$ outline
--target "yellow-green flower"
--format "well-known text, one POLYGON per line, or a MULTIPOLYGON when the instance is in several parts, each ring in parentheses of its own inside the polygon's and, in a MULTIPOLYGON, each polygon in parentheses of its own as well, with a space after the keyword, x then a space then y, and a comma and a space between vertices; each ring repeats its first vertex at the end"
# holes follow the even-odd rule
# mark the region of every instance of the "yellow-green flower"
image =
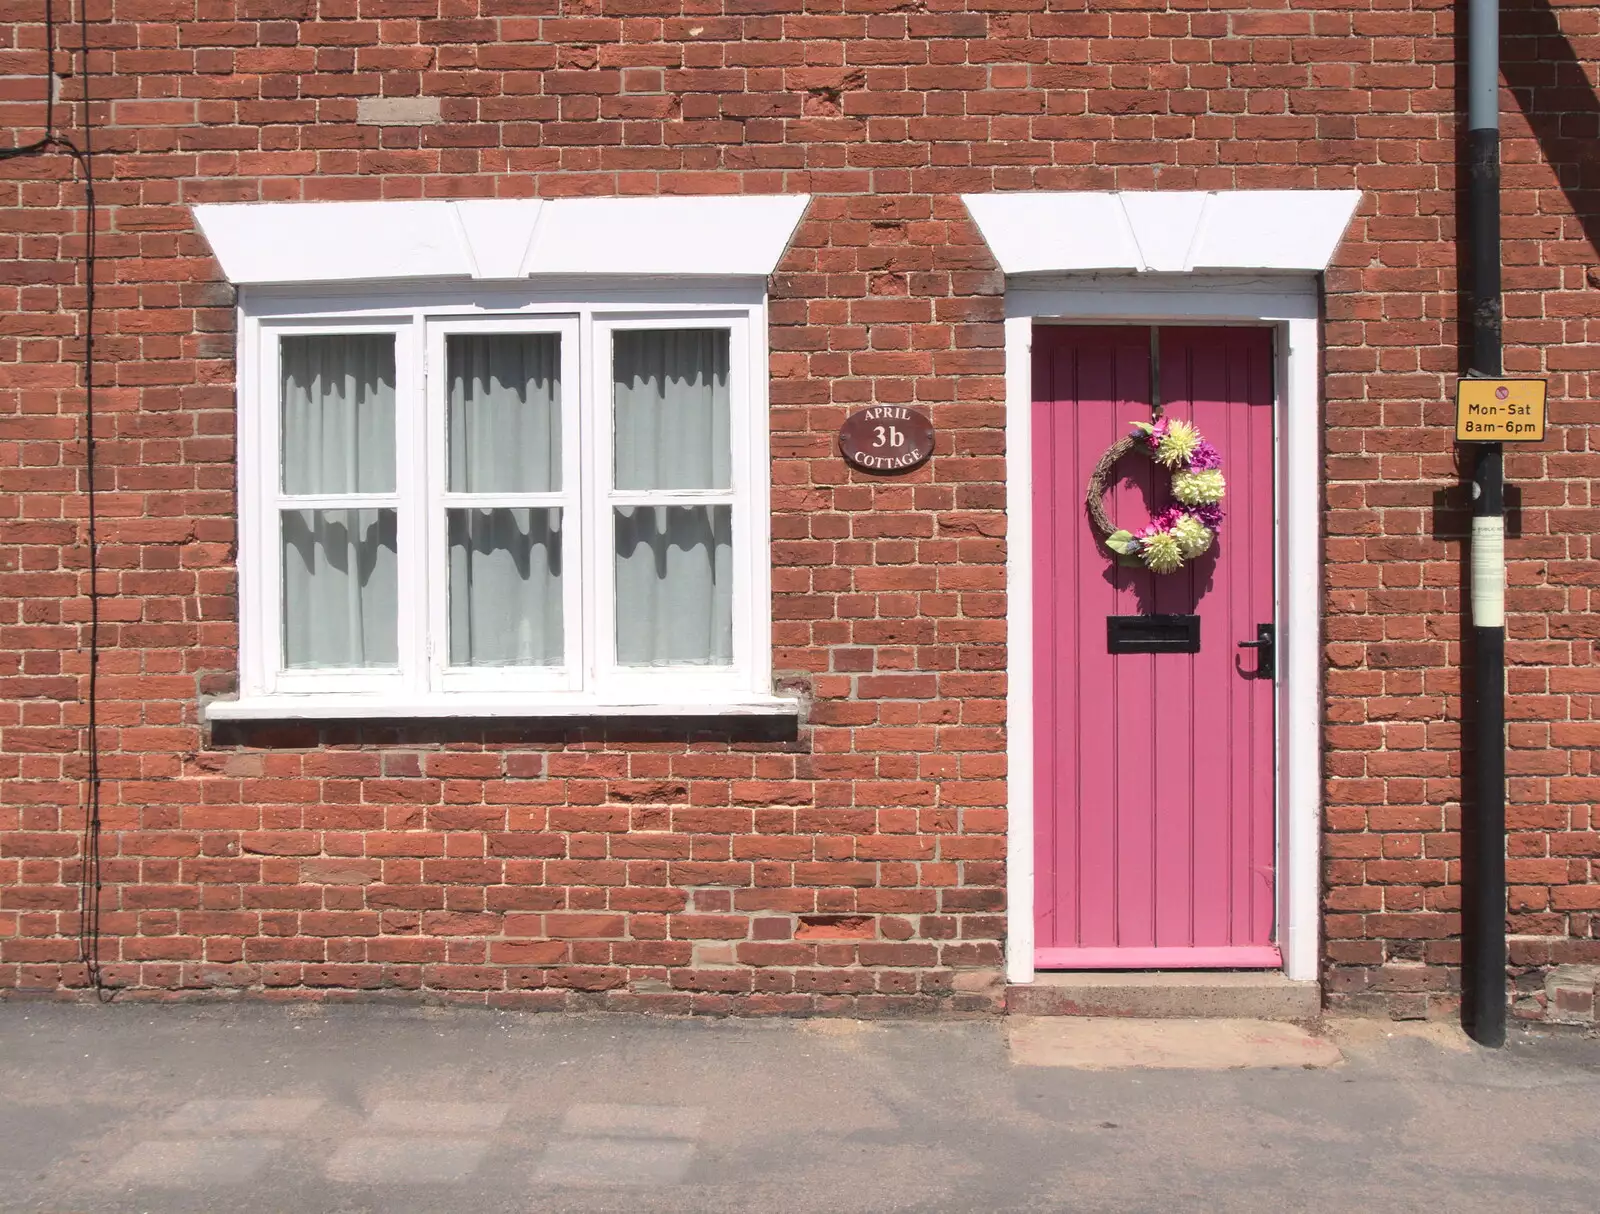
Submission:
POLYGON ((1200 441, 1199 433, 1192 424, 1182 421, 1171 421, 1157 448, 1156 460, 1165 467, 1172 468, 1187 464, 1189 458, 1200 441))
POLYGON ((1171 534, 1176 541, 1184 558, 1191 559, 1200 555, 1210 548, 1213 538, 1213 532, 1192 515, 1184 515, 1171 529, 1171 534))
POLYGON ((1183 555, 1178 541, 1168 532, 1158 532, 1143 539, 1139 553, 1144 562, 1154 573, 1169 573, 1180 567, 1183 561, 1183 555))
POLYGON ((1226 489, 1226 483, 1221 470, 1211 469, 1200 471, 1189 471, 1177 473, 1172 477, 1172 494, 1179 502, 1189 506, 1198 506, 1218 503, 1223 499, 1226 489))

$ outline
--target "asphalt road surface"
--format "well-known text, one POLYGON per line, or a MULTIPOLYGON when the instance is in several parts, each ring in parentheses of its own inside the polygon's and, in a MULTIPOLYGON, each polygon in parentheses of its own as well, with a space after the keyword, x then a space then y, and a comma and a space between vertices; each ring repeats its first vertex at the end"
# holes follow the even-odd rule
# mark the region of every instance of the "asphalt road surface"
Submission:
POLYGON ((373 1007, 63 1005, 0 1003, 0 1208, 8 1211, 297 1212, 524 1211, 1454 1211, 1504 1209, 1592 1212, 1600 1207, 1600 1040, 1553 1032, 1517 1035, 1505 1050, 1489 1054, 1443 1032, 1409 1034, 1370 1024, 1334 1031, 1344 1060, 1330 1067, 1190 1071, 1021 1065, 1009 1051, 1003 1022, 694 1021, 373 1007))

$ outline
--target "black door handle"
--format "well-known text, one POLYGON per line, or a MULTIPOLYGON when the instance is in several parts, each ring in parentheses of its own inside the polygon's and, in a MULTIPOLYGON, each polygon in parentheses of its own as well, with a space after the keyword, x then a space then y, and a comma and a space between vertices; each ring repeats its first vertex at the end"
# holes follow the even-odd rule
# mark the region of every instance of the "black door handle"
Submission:
POLYGON ((1271 623, 1257 624, 1257 640, 1238 642, 1238 648, 1252 648, 1258 650, 1258 659, 1256 668, 1252 673, 1256 678, 1271 679, 1275 674, 1275 625, 1271 623))

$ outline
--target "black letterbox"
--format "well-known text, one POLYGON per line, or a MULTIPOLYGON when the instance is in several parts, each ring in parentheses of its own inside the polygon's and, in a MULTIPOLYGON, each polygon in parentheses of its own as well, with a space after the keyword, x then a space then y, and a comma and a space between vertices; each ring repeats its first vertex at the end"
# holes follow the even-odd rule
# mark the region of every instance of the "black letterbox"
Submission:
POLYGON ((1153 614, 1145 615, 1107 616, 1108 653, 1196 653, 1200 646, 1200 616, 1193 614, 1153 614))

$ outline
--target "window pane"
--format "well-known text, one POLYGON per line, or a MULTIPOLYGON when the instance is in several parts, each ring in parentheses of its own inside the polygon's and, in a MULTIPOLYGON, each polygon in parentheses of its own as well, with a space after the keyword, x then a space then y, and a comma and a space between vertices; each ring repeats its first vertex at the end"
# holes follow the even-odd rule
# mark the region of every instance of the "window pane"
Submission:
POLYGON ((617 489, 724 489, 730 487, 729 380, 729 334, 727 330, 678 330, 670 331, 619 331, 614 334, 614 476, 617 489))
POLYGON ((391 492, 395 489, 395 348, 392 334, 366 334, 292 337, 281 338, 282 484, 287 494, 391 492))
POLYGON ((731 505, 618 507, 615 511, 617 661, 623 665, 650 666, 675 664, 730 665, 732 661, 731 505))
POLYGON ((282 514, 284 659, 285 668, 396 666, 397 662, 397 512, 392 509, 283 510, 282 514))
POLYGON ((447 337, 449 398, 449 490, 457 492, 533 492, 561 490, 560 337, 555 334, 458 334, 447 337))
POLYGON ((553 508, 453 509, 448 511, 450 578, 449 660, 451 665, 560 665, 563 659, 561 510, 553 508))

